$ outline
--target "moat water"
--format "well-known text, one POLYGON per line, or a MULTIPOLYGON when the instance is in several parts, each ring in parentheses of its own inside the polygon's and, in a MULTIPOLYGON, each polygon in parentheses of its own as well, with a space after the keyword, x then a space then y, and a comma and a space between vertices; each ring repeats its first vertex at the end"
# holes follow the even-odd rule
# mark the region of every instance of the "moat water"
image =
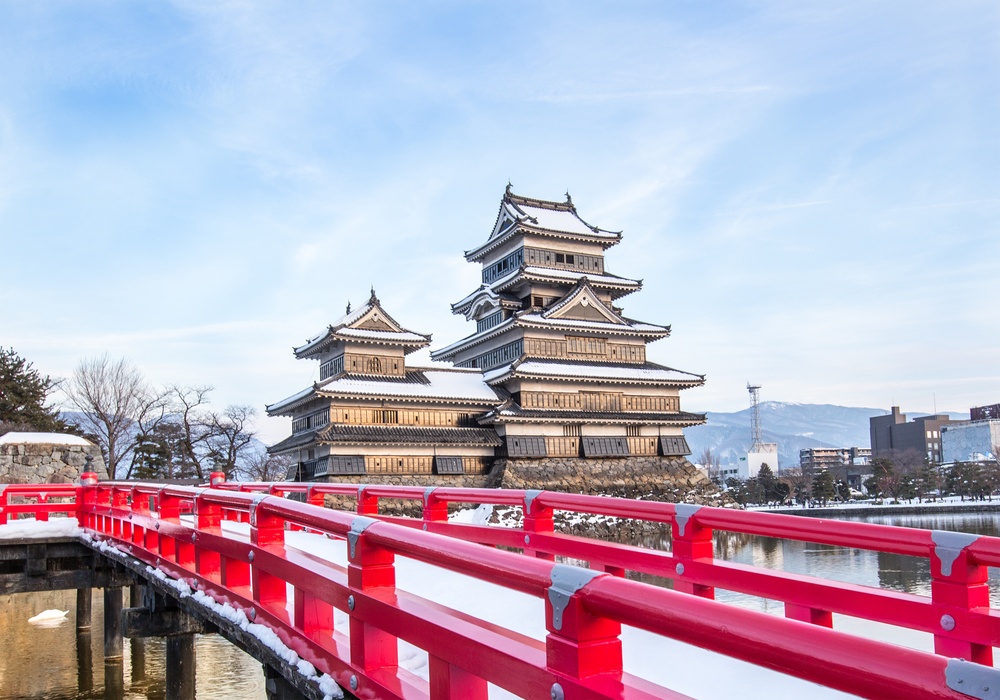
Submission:
MULTIPOLYGON (((94 590, 92 632, 78 640, 75 621, 75 590, 0 596, 0 637, 3 641, 0 656, 0 700, 104 698, 103 623, 102 592, 94 590), (44 626, 29 624, 27 620, 42 611, 54 609, 70 611, 63 623, 44 626)), ((732 561, 808 575, 924 595, 931 591, 928 560, 852 549, 724 533, 718 533, 715 556, 732 561)), ((255 700, 266 698, 261 664, 216 634, 197 637, 197 698, 255 700)), ((124 645, 125 700, 165 698, 165 645, 161 639, 144 639, 144 670, 135 665, 129 640, 124 645)), ((866 517, 867 522, 1000 536, 1000 514, 964 514, 948 515, 918 515, 866 517)), ((928 651, 932 649, 931 635, 835 615, 834 628, 928 651)), ((781 603, 717 590, 717 600, 777 615, 784 614, 781 603)), ((1000 571, 989 569, 992 606, 1000 608, 1000 571)))

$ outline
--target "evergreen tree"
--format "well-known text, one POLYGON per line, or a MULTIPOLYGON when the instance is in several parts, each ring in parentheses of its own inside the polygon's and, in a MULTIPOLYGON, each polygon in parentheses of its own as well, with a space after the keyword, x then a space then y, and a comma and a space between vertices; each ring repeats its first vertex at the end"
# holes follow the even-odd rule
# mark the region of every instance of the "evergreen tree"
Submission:
POLYGON ((0 433, 18 430, 33 432, 66 432, 70 430, 69 426, 59 418, 57 408, 46 406, 49 394, 57 385, 49 376, 43 376, 26 360, 18 355, 12 348, 6 349, 0 348, 0 433))
POLYGON ((812 484, 812 497, 821 502, 824 506, 832 498, 836 495, 836 491, 833 476, 829 471, 824 470, 819 472, 814 476, 812 484))

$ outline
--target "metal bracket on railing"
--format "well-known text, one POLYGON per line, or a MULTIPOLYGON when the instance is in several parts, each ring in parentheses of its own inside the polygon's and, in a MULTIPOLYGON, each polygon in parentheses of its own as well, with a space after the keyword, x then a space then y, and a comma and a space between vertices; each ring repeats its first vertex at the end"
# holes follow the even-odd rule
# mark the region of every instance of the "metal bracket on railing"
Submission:
POLYGON ((571 597, 593 579, 606 574, 588 569, 564 564, 556 564, 551 571, 551 584, 548 590, 548 598, 553 607, 553 627, 557 630, 561 630, 563 613, 571 597))
POLYGON ((933 530, 930 535, 935 545, 934 553, 940 560, 942 574, 949 577, 952 573, 952 567, 954 562, 964 549, 978 540, 980 535, 949 531, 933 530))
POLYGON ((195 488, 196 495, 192 502, 192 515, 197 515, 198 511, 199 497, 209 488, 195 488))
POLYGON ((959 659, 949 659, 945 671, 946 687, 979 700, 1000 700, 1000 670, 980 664, 959 659))
POLYGON ((429 501, 431 495, 437 488, 436 486, 432 486, 426 488, 423 495, 423 505, 425 508, 428 507, 429 501))
POLYGON ((258 507, 261 502, 270 496, 270 494, 264 493, 254 493, 252 496, 252 500, 249 511, 249 523, 251 527, 257 527, 257 519, 256 512, 258 507))
POLYGON ((530 514, 533 501, 543 492, 540 490, 534 489, 530 489, 524 491, 524 515, 530 514))
POLYGON ((356 546, 359 537, 364 531, 379 520, 362 516, 357 516, 352 520, 351 527, 347 535, 349 546, 349 556, 352 560, 355 556, 356 546))
POLYGON ((677 523, 680 536, 684 536, 687 524, 690 518, 694 516, 702 507, 701 505, 689 504, 680 503, 675 505, 675 519, 677 523))

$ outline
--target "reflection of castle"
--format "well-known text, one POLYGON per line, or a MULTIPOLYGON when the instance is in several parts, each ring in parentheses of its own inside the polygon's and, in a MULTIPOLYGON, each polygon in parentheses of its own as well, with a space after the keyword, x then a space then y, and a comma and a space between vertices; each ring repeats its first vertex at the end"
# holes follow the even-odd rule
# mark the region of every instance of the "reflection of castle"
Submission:
POLYGON ((551 459, 681 461, 689 452, 682 428, 704 422, 704 416, 680 411, 679 390, 703 384, 704 377, 647 362, 646 344, 669 335, 671 328, 627 319, 615 302, 641 288, 641 282, 607 273, 603 253, 622 237, 582 221, 568 196, 565 202, 551 202, 514 195, 508 186, 493 230, 485 243, 466 253, 467 260, 482 264, 482 285, 451 309, 477 324, 474 334, 431 353, 432 358, 455 366, 424 368, 407 366, 406 355, 430 344, 430 336, 407 330, 385 311, 374 292, 366 305, 346 315, 294 351, 297 358, 320 362, 320 382, 267 408, 268 414, 292 417, 293 435, 271 448, 272 453, 293 455, 298 466, 290 478, 323 478, 336 475, 452 475, 455 483, 477 483, 457 477, 489 474, 496 461, 551 459))

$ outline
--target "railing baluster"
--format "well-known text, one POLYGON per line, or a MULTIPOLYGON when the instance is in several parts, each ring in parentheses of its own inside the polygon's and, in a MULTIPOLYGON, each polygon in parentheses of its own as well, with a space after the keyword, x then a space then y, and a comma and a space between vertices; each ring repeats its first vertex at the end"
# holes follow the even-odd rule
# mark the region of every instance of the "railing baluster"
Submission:
MULTIPOLYGON (((257 563, 251 566, 251 584, 254 600, 267 610, 280 616, 284 616, 287 597, 286 581, 274 572, 268 571, 257 563)), ((266 497, 256 501, 250 509, 250 542, 260 547, 283 545, 285 524, 284 520, 266 510, 266 497)))
POLYGON ((556 565, 552 574, 553 583, 545 602, 546 627, 549 633, 546 638, 546 659, 548 669, 578 679, 585 679, 601 674, 621 675, 622 666, 621 624, 614 620, 593 615, 584 606, 580 591, 592 578, 603 574, 570 566, 556 565))
POLYGON ((364 535, 364 529, 376 521, 358 515, 353 524, 348 539, 348 584, 354 592, 354 606, 350 605, 350 636, 351 664, 365 672, 377 669, 398 667, 397 638, 381 629, 376 622, 367 618, 365 604, 365 595, 391 594, 395 588, 395 572, 393 552, 370 543, 364 535))
POLYGON ((970 612, 975 608, 989 609, 990 604, 987 567, 977 564, 969 554, 968 547, 979 537, 962 533, 934 531, 932 535, 934 546, 930 557, 931 569, 931 596, 941 629, 934 636, 935 653, 993 666, 993 646, 970 642, 963 639, 970 612))
POLYGON ((697 513, 701 507, 678 503, 675 507, 675 516, 671 524, 672 536, 672 554, 676 561, 673 582, 674 590, 714 600, 714 587, 693 582, 684 578, 688 568, 692 563, 703 562, 711 563, 714 557, 713 529, 703 526, 698 522, 697 513))
POLYGON ((555 560, 555 554, 537 549, 533 544, 533 540, 537 542, 537 535, 550 534, 554 532, 554 510, 538 502, 538 497, 543 492, 537 491, 525 491, 523 503, 523 529, 525 533, 524 542, 525 540, 524 554, 551 561, 555 560))

